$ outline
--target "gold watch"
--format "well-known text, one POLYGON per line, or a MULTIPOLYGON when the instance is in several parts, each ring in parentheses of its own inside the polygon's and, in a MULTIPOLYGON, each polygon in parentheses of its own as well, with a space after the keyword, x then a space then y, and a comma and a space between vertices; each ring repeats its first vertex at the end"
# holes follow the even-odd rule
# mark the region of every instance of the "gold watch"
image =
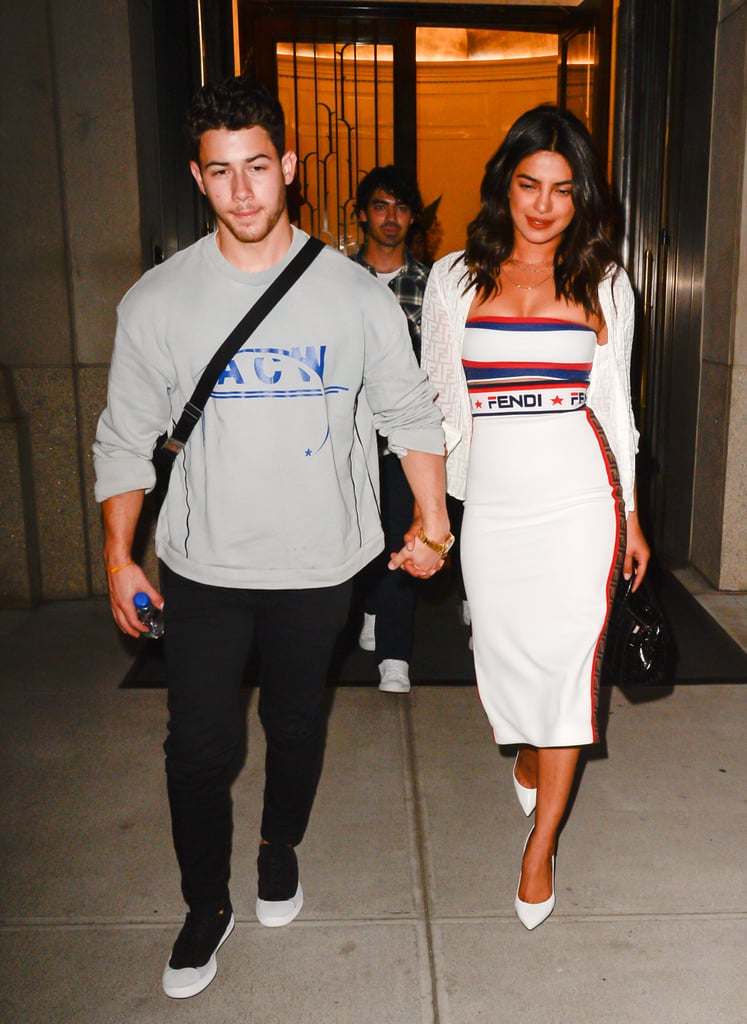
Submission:
POLYGON ((417 535, 417 539, 432 550, 439 554, 441 558, 445 557, 455 542, 455 538, 452 533, 448 533, 446 539, 442 542, 437 542, 426 536, 422 527, 417 535))

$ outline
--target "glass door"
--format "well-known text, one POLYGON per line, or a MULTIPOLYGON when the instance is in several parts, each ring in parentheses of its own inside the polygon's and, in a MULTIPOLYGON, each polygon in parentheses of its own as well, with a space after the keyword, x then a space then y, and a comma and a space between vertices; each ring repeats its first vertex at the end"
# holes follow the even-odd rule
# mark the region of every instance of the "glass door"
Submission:
POLYGON ((593 129, 596 79, 597 59, 597 34, 596 27, 590 29, 577 31, 562 36, 560 42, 560 57, 558 73, 558 102, 572 112, 591 130, 593 129))
POLYGON ((610 111, 614 102, 614 66, 612 40, 616 17, 611 5, 602 3, 559 34, 558 87, 558 104, 570 110, 585 124, 594 139, 599 156, 611 176, 612 167, 610 133, 610 111))
POLYGON ((273 3, 271 15, 265 4, 237 0, 239 67, 276 91, 286 112, 289 145, 299 156, 299 175, 291 212, 296 223, 344 252, 351 252, 361 241, 353 208, 357 181, 374 166, 394 162, 417 176, 425 206, 425 250, 417 254, 429 261, 463 245, 467 225, 477 211, 484 166, 518 115, 541 102, 567 102, 596 135, 602 155, 606 153, 609 96, 600 56, 611 44, 603 10, 612 9, 611 0, 565 6, 467 5, 379 3, 375 17, 354 3, 273 3))

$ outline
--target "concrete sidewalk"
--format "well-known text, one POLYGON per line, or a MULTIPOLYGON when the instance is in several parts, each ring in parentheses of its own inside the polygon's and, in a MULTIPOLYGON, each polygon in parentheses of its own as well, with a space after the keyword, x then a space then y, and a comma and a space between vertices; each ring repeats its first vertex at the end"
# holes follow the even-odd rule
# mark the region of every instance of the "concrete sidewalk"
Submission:
POLYGON ((636 703, 615 689, 609 695, 607 746, 588 760, 557 857, 557 910, 543 926, 529 934, 512 909, 523 842, 529 826, 512 793, 510 755, 494 746, 474 688, 419 687, 406 697, 386 695, 371 687, 338 688, 333 695, 326 763, 309 832, 298 852, 306 903, 300 917, 285 929, 264 929, 254 918, 256 850, 264 744, 251 700, 248 759, 235 788, 234 901, 238 927, 218 956, 219 972, 209 989, 191 1001, 175 1002, 162 995, 160 975, 184 916, 169 832, 161 749, 165 726, 164 691, 117 689, 131 661, 101 600, 46 605, 34 612, 0 613, 2 772, 2 867, 0 1021, 5 1024, 498 1024, 742 1024, 746 1019, 747 887, 745 883, 747 686, 681 686, 636 703))

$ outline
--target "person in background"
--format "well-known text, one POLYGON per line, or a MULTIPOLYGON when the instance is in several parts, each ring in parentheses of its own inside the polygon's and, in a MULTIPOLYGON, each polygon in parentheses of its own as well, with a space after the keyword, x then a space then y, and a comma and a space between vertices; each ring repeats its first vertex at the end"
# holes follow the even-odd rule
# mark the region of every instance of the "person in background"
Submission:
MULTIPOLYGON (((358 643, 364 650, 375 651, 380 675, 379 690, 404 694, 410 690, 409 664, 411 659, 417 582, 407 573, 387 571, 386 552, 399 550, 413 517, 413 496, 399 461, 382 441, 380 448, 381 516, 385 537, 386 551, 362 574, 364 617, 358 643)), ((421 344, 420 331, 422 302, 429 269, 411 256, 406 245, 407 236, 423 208, 420 192, 414 179, 403 169, 389 165, 374 168, 361 179, 357 188, 355 209, 365 236, 362 246, 351 258, 366 268, 382 285, 393 292, 406 318, 413 352, 419 361, 421 344)))
POLYGON ((650 558, 635 507, 635 460, 638 437, 630 400, 630 363, 634 322, 634 297, 614 242, 611 195, 587 130, 572 113, 545 104, 520 116, 485 167, 479 212, 468 228, 466 250, 441 258, 431 270, 423 308, 423 365, 437 390, 447 432, 447 485, 450 493, 465 499, 461 541, 462 566, 471 616, 477 685, 496 743, 519 747, 513 770, 514 787, 524 813, 537 815, 525 844, 514 907, 528 930, 542 923, 555 907, 555 860, 559 828, 567 808, 581 746, 598 742, 598 691, 608 616, 619 572, 639 586, 650 558))
POLYGON ((254 643, 259 655, 259 715, 266 735, 265 784, 258 859, 257 917, 268 928, 290 924, 304 900, 295 849, 305 835, 321 769, 328 667, 337 637, 348 619, 353 578, 383 547, 376 488, 377 431, 386 438, 418 501, 419 519, 388 565, 425 579, 438 570, 451 540, 444 496, 444 436, 433 390, 416 362, 398 303, 363 270, 329 247, 324 249, 228 364, 184 450, 176 458, 156 530, 156 549, 163 569, 163 595, 132 559, 131 546, 144 495, 156 482, 151 456, 157 436, 177 420, 203 369, 229 333, 309 238, 289 223, 285 192, 294 179, 297 155, 285 148, 283 110, 267 90, 244 78, 234 78, 201 88, 187 113, 192 176, 215 214, 216 230, 145 274, 120 302, 106 407, 100 418, 94 448, 96 496, 103 506, 104 554, 112 613, 121 631, 134 637, 143 632, 132 599, 141 590, 164 612, 169 722, 164 748, 172 831, 188 913, 163 973, 163 990, 174 999, 195 996, 211 982, 217 970, 216 953, 235 927, 229 888, 233 820, 231 786, 242 751, 241 683, 254 643))

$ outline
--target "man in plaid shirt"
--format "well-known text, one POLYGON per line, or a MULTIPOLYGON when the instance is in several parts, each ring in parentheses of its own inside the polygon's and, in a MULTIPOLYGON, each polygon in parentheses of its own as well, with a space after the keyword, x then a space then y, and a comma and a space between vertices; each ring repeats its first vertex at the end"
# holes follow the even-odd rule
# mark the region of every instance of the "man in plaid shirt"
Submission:
POLYGON ((355 209, 365 233, 364 243, 352 259, 361 264, 393 291, 406 316, 416 357, 420 360, 420 329, 422 304, 429 268, 411 255, 406 246, 407 233, 422 211, 423 205, 417 184, 406 172, 391 165, 384 167, 375 167, 358 184, 355 209))
MULTIPOLYGON (((411 256, 406 245, 407 233, 424 207, 416 182, 402 169, 389 165, 375 168, 362 178, 357 189, 355 210, 365 234, 364 244, 352 258, 393 291, 407 319, 413 349, 419 362, 421 347, 421 309, 429 268, 411 256)), ((406 573, 388 571, 386 554, 371 564, 364 574, 364 621, 359 641, 362 648, 376 652, 381 680, 378 688, 386 692, 405 693, 410 691, 409 664, 411 654, 416 591, 415 580, 406 573)), ((382 523, 386 540, 385 553, 402 548, 404 533, 412 523, 413 498, 398 458, 383 448, 380 461, 382 523)))

